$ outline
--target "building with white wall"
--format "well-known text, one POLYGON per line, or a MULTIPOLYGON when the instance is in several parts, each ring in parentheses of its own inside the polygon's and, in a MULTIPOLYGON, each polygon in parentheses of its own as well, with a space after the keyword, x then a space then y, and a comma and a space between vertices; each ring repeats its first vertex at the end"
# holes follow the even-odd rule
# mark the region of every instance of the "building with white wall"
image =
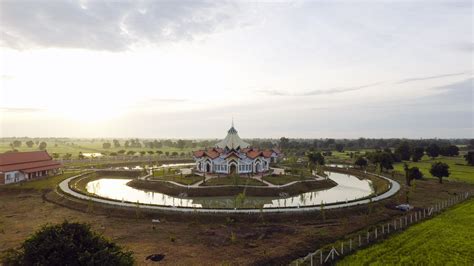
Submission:
POLYGON ((258 148, 254 148, 240 138, 236 129, 232 125, 224 139, 216 144, 215 147, 203 150, 194 151, 194 157, 196 164, 196 168, 198 172, 216 174, 222 174, 226 175, 231 174, 255 174, 269 171, 271 162, 275 162, 282 154, 276 149, 259 150, 258 148))

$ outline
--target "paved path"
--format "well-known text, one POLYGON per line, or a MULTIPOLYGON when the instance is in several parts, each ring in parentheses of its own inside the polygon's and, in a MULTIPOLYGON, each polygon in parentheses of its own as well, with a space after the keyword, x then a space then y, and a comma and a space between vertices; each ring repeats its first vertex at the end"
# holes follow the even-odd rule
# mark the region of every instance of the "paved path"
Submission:
MULTIPOLYGON (((140 205, 139 207, 143 209, 189 213, 199 212, 200 213, 262 213, 260 212, 269 213, 299 212, 320 211, 321 206, 317 205, 305 207, 292 207, 274 208, 252 209, 212 209, 200 208, 178 207, 151 205, 140 205)), ((122 202, 98 198, 85 195, 71 190, 68 185, 71 180, 82 175, 82 174, 64 180, 59 185, 59 189, 66 194, 75 198, 122 207, 138 208, 136 203, 122 202)), ((400 189, 400 183, 386 177, 374 174, 370 174, 387 180, 390 184, 390 189, 384 193, 372 198, 372 202, 379 201, 390 197, 396 194, 400 189)), ((331 209, 355 206, 371 202, 371 199, 363 199, 345 203, 346 202, 337 203, 324 206, 324 209, 331 209)))

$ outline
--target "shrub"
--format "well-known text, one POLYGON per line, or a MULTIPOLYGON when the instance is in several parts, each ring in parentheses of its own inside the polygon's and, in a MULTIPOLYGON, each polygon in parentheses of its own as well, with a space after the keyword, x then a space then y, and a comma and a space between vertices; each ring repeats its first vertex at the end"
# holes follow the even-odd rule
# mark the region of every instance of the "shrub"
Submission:
POLYGON ((134 260, 130 251, 122 251, 122 248, 107 240, 102 236, 90 230, 90 225, 79 223, 70 223, 65 220, 62 224, 54 225, 46 225, 27 239, 23 243, 19 249, 10 250, 3 255, 2 262, 5 265, 133 265, 134 260))

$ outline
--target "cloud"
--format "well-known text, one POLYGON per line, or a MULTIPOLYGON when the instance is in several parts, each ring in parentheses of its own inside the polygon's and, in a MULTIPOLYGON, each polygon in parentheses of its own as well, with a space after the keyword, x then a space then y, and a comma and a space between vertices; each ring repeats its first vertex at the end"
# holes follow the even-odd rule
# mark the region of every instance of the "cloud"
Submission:
POLYGON ((384 82, 375 82, 377 83, 366 84, 366 85, 350 87, 334 88, 326 90, 312 90, 300 93, 291 93, 278 90, 259 90, 258 92, 266 95, 273 96, 310 96, 323 95, 338 94, 352 91, 356 91, 382 84, 384 82))
POLYGON ((18 107, 20 108, 14 107, 0 107, 0 111, 2 112, 9 113, 19 113, 17 114, 24 113, 29 113, 45 111, 45 109, 39 108, 24 108, 18 107))
POLYGON ((84 49, 118 51, 127 49, 133 45, 140 42, 158 43, 166 41, 192 40, 197 36, 214 32, 222 24, 230 23, 233 14, 237 13, 237 7, 229 3, 198 1, 191 1, 181 4, 170 1, 70 1, 0 1, 0 14, 2 25, 0 32, 0 45, 16 49, 25 49, 37 47, 86 48, 84 49))
POLYGON ((397 84, 401 84, 409 82, 416 81, 426 80, 442 78, 446 77, 459 76, 464 75, 469 73, 467 72, 461 72, 459 73, 455 73, 436 75, 432 76, 420 77, 404 79, 397 82, 395 83, 397 84))

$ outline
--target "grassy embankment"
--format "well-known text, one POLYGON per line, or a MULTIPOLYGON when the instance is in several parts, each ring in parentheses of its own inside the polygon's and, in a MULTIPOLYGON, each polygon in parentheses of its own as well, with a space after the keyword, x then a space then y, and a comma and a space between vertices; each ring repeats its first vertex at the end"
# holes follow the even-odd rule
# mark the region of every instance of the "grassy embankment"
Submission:
POLYGON ((266 186, 265 184, 257 180, 251 178, 235 176, 223 176, 225 177, 214 178, 207 180, 204 184, 203 182, 202 186, 207 186, 226 185, 238 185, 259 186, 266 186))
POLYGON ((263 181, 264 180, 271 183, 275 185, 283 185, 291 182, 298 181, 310 180, 314 180, 314 177, 305 176, 285 175, 276 175, 274 176, 267 176, 263 177, 263 181))
POLYGON ((474 252, 472 251, 474 246, 474 231, 472 226, 474 219, 474 198, 466 202, 461 204, 432 219, 419 224, 378 244, 369 247, 343 259, 339 264, 344 265, 433 265, 474 265, 474 252))

